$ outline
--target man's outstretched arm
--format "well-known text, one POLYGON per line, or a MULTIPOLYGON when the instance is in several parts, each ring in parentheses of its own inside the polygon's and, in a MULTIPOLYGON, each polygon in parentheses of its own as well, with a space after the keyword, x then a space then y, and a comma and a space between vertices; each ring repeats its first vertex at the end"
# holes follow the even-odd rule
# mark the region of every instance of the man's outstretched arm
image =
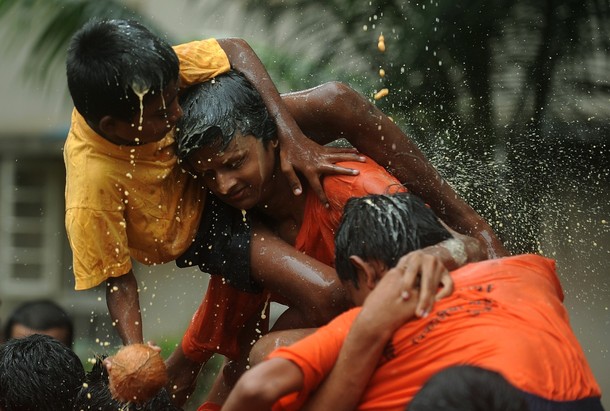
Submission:
POLYGON ((384 167, 412 192, 425 200, 440 218, 444 220, 455 231, 475 237, 484 245, 489 258, 505 256, 509 254, 486 221, 468 204, 464 201, 442 177, 417 146, 392 120, 367 99, 345 84, 337 82, 332 82, 311 89, 282 95, 284 101, 303 132, 320 144, 325 144, 343 137, 361 152, 367 155, 384 167))
POLYGON ((300 370, 295 364, 288 360, 280 358, 273 358, 262 363, 254 367, 245 373, 238 381, 222 408, 222 411, 242 411, 245 409, 252 411, 266 411, 270 410, 274 403, 284 396, 292 392, 299 391, 303 385, 303 375, 300 370))

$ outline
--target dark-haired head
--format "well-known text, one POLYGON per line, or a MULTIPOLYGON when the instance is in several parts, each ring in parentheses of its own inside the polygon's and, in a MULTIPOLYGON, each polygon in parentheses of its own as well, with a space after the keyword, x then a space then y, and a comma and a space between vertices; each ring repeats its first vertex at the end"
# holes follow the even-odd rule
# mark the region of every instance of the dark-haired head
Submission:
POLYGON ((251 135, 266 142, 276 138, 276 126, 269 114, 260 94, 243 75, 235 71, 231 71, 212 80, 191 87, 183 95, 180 100, 183 111, 183 116, 177 125, 176 138, 178 145, 178 155, 183 159, 187 158, 190 153, 202 147, 216 146, 220 152, 224 150, 238 133, 244 136, 251 135))
POLYGON ((55 339, 45 335, 35 334, 24 338, 10 340, 0 346, 0 409, 4 411, 71 411, 76 396, 83 383, 85 374, 81 361, 72 350, 55 339))
POLYGON ((158 36, 135 20, 92 20, 85 24, 73 37, 69 46, 66 64, 68 87, 75 106, 81 115, 91 123, 98 124, 105 115, 126 121, 131 121, 140 109, 140 97, 135 93, 142 93, 147 90, 152 91, 146 96, 151 96, 153 90, 157 96, 173 82, 178 81, 179 65, 178 59, 171 46, 158 36))
POLYGON ((102 356, 97 358, 91 370, 87 373, 84 385, 78 394, 74 406, 74 411, 115 411, 119 410, 126 411, 180 411, 181 409, 173 405, 166 389, 164 388, 159 391, 155 397, 143 404, 122 403, 114 399, 111 394, 109 387, 109 379, 107 370, 103 362, 104 357, 102 356))
POLYGON ((450 233, 443 227, 434 213, 420 198, 408 193, 398 193, 390 195, 373 195, 355 198, 351 198, 346 204, 341 222, 335 237, 335 266, 341 281, 351 281, 355 288, 359 288, 357 271, 350 261, 350 256, 357 256, 368 262, 376 261, 382 263, 389 268, 394 266, 402 256, 412 251, 436 244, 451 237, 450 233))
POLYGON ((36 333, 41 334, 46 334, 55 337, 69 347, 73 346, 73 322, 64 309, 54 302, 49 300, 37 300, 24 303, 16 308, 10 315, 7 320, 4 331, 5 339, 19 338, 25 336, 36 333))
POLYGON ((507 382, 503 376, 496 372, 473 366, 463 365, 448 368, 431 377, 412 400, 406 411, 435 411, 439 410, 448 411, 528 411, 529 407, 521 392, 507 382))

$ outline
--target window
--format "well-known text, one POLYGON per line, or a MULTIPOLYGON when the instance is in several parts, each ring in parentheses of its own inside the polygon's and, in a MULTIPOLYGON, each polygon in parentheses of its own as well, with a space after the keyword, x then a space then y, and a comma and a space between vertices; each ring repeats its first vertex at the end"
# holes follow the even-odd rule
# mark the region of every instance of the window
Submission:
POLYGON ((48 295, 59 291, 64 256, 63 201, 63 165, 60 158, 53 159, 34 157, 20 157, 8 155, 0 158, 0 270, 0 287, 5 295, 16 297, 32 297, 48 295))

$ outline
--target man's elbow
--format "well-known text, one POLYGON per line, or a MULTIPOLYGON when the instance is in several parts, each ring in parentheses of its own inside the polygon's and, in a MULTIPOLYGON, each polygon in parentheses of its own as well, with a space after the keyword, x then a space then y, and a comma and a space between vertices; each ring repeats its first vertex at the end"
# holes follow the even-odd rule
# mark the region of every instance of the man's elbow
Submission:
POLYGON ((267 378, 255 375, 251 373, 247 372, 240 378, 230 395, 231 403, 240 406, 240 409, 255 409, 257 410, 270 409, 273 405, 280 397, 277 390, 279 383, 272 378, 267 378))
POLYGON ((227 38, 217 39, 218 43, 228 56, 230 60, 235 60, 240 54, 240 53, 245 51, 252 52, 252 48, 250 46, 247 41, 241 38, 233 37, 227 38))

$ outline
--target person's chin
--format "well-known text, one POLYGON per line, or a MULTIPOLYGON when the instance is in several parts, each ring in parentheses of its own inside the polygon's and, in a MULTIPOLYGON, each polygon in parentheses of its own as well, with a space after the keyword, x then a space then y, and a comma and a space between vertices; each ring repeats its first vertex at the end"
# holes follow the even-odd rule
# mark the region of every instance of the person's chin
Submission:
POLYGON ((252 201, 248 201, 247 200, 243 201, 238 201, 230 203, 229 204, 234 208, 242 210, 247 211, 253 208, 255 204, 254 205, 252 201))
POLYGON ((233 196, 224 198, 224 201, 232 207, 243 210, 248 210, 252 208, 256 205, 256 201, 252 197, 247 195, 246 190, 243 190, 233 196))

